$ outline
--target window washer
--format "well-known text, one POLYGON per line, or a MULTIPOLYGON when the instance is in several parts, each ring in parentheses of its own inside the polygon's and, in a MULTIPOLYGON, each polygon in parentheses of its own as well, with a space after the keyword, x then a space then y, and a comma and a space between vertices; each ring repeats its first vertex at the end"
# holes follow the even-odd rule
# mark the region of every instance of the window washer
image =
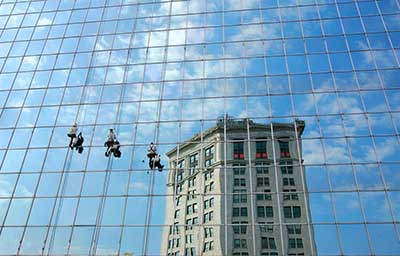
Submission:
POLYGON ((84 139, 81 132, 80 132, 77 137, 77 138, 74 139, 74 141, 73 145, 78 152, 79 153, 81 154, 83 151, 83 145, 84 139))
POLYGON ((78 131, 77 127, 77 123, 74 123, 72 127, 70 129, 68 134, 67 135, 69 138, 70 136, 70 141, 69 146, 72 150, 73 148, 73 142, 76 137, 76 135, 78 131))
POLYGON ((152 169, 154 168, 153 161, 153 159, 157 154, 158 156, 157 152, 157 148, 156 146, 152 141, 148 147, 147 152, 147 156, 149 159, 149 168, 152 169))
POLYGON ((160 173, 163 169, 164 165, 161 165, 160 159, 160 155, 156 155, 153 159, 153 166, 158 168, 158 170, 160 173))
POLYGON ((105 145, 107 148, 105 154, 106 158, 107 157, 110 155, 112 147, 113 147, 116 140, 116 136, 112 128, 109 131, 109 132, 107 136, 107 142, 106 140, 105 145))
POLYGON ((115 133, 114 133, 113 129, 110 129, 107 138, 107 142, 106 140, 105 145, 107 148, 105 155, 107 157, 112 153, 116 158, 120 158, 122 153, 121 154, 120 148, 120 144, 116 137, 115 133))

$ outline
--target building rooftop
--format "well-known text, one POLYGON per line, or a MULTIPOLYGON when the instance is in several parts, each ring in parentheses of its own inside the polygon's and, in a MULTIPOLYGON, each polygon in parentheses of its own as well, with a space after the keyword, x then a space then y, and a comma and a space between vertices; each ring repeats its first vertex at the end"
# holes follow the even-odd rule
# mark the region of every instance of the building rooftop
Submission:
MULTIPOLYGON (((208 129, 203 133, 203 137, 206 137, 214 133, 219 132, 223 133, 224 129, 224 125, 226 122, 226 131, 230 131, 232 132, 236 131, 247 130, 247 122, 250 130, 257 131, 270 131, 272 126, 274 130, 283 130, 287 129, 294 130, 295 128, 294 122, 292 123, 283 123, 273 122, 269 124, 265 124, 257 123, 250 119, 246 118, 239 119, 231 117, 227 115, 227 116, 221 118, 216 121, 216 125, 208 129)), ((182 149, 196 142, 201 141, 201 133, 196 133, 193 137, 179 145, 181 149, 182 149)), ((305 121, 296 119, 295 123, 297 128, 299 137, 301 137, 305 127, 305 121)), ((178 150, 176 146, 169 151, 165 154, 169 157, 178 150)))

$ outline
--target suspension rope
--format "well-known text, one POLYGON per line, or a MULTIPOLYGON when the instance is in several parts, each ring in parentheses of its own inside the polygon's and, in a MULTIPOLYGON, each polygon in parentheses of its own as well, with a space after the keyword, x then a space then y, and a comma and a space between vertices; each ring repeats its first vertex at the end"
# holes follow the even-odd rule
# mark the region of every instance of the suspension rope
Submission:
MULTIPOLYGON (((155 173, 156 172, 152 171, 150 177, 150 185, 148 191, 148 198, 147 211, 145 223, 145 230, 143 248, 143 252, 142 250, 143 255, 147 255, 148 245, 149 231, 149 227, 151 223, 152 204, 154 188, 155 173)), ((154 137, 154 141, 155 145, 157 145, 159 138, 160 115, 162 106, 162 98, 163 94, 166 69, 166 65, 168 52, 168 47, 165 47, 164 52, 163 64, 161 77, 162 79, 159 95, 157 103, 158 103, 157 112, 155 132, 154 137)), ((167 28, 169 32, 171 22, 172 4, 172 0, 170 2, 167 28)), ((168 43, 169 37, 169 33, 168 31, 165 41, 165 45, 169 44, 168 43)), ((148 49, 147 51, 145 63, 147 63, 148 53, 148 49)), ((152 7, 152 14, 154 14, 154 4, 152 7)), ((153 18, 150 27, 151 31, 153 24, 153 18)), ((149 46, 150 40, 150 35, 149 37, 147 46, 149 46)), ((145 79, 145 77, 142 78, 145 79)))
MULTIPOLYGON (((60 182, 57 193, 51 216, 49 223, 49 227, 48 231, 46 235, 45 243, 42 249, 42 253, 44 253, 45 247, 46 242, 51 225, 54 225, 50 236, 49 243, 47 251, 47 254, 50 254, 53 247, 56 233, 57 226, 62 210, 64 200, 63 198, 65 195, 65 191, 68 185, 68 181, 73 154, 74 150, 69 148, 68 147, 67 160, 64 164, 63 170, 61 174, 60 182), (52 224, 54 212, 56 212, 53 224, 52 224), (56 203, 59 198, 59 204, 56 203), (54 208, 57 206, 57 209, 54 208)), ((82 91, 79 102, 77 113, 74 122, 77 123, 79 119, 79 116, 81 108, 86 101, 89 96, 89 93, 84 93, 92 89, 88 86, 89 77, 89 73, 88 73, 85 80, 85 84, 82 87, 82 91)), ((81 118, 82 124, 84 121, 86 116, 87 108, 83 106, 83 113, 81 118)), ((76 2, 74 2, 72 9, 75 7, 76 2)), ((79 37, 79 43, 80 41, 82 37, 79 37)), ((73 60, 74 61, 76 55, 74 55, 73 60)), ((81 36, 83 30, 81 28, 81 36)), ((87 11, 86 16, 87 18, 88 13, 87 11)))

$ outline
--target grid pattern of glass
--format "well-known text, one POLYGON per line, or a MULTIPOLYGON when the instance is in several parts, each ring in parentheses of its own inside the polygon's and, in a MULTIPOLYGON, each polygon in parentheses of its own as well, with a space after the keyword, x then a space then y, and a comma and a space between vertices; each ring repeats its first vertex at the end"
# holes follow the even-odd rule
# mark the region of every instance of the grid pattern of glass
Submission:
POLYGON ((0 172, 0 255, 338 255, 400 255, 400 4, 399 0, 114 0, 0 0, 0 172), (68 147, 68 134, 74 122, 84 138, 82 153, 68 147), (105 155, 108 129, 114 129, 122 155, 105 155), (147 155, 149 142, 154 142, 161 160, 158 171, 147 155))

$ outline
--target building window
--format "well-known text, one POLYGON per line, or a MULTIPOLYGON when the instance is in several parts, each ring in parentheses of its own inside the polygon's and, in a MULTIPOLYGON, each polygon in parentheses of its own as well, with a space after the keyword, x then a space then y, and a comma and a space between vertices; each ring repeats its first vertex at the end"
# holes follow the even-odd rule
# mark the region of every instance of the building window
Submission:
POLYGON ((296 192, 296 189, 284 189, 283 192, 284 192, 283 195, 283 200, 296 200, 294 201, 298 200, 298 194, 296 193, 290 193, 292 192, 296 192))
POLYGON ((185 256, 196 256, 196 249, 193 247, 188 247, 190 248, 186 248, 185 251, 185 256))
POLYGON ((197 177, 193 177, 193 178, 188 179, 188 187, 190 188, 194 186, 195 186, 196 178, 197 177))
POLYGON ((204 178, 206 181, 212 179, 214 176, 214 171, 212 170, 204 173, 204 178))
POLYGON ((176 197, 176 206, 179 206, 181 204, 181 200, 182 196, 180 195, 176 197))
POLYGON ((257 202, 258 201, 263 201, 265 200, 270 201, 272 200, 272 196, 271 191, 269 188, 268 190, 264 190, 264 193, 260 193, 256 195, 257 202))
POLYGON ((264 223, 266 222, 260 222, 260 231, 264 233, 273 233, 274 225, 273 227, 273 222, 267 222, 267 224, 264 223))
POLYGON ((236 159, 244 159, 244 143, 242 142, 233 142, 233 158, 236 159))
POLYGON ((278 143, 279 141, 280 153, 280 157, 283 158, 289 158, 290 156, 289 147, 289 143, 290 142, 286 141, 279 140, 278 143))
POLYGON ((187 200, 191 200, 196 198, 196 191, 197 193, 196 189, 192 190, 189 190, 187 196, 187 200))
POLYGON ((276 247, 276 246, 274 238, 268 237, 262 237, 261 240, 261 248, 264 249, 274 249, 275 251, 276 247))
POLYGON ((234 248, 245 248, 243 249, 247 248, 247 239, 234 239, 233 244, 234 244, 234 248))
POLYGON ((303 248, 303 243, 301 238, 295 238, 297 239, 291 238, 289 238, 289 248, 294 249, 299 248, 299 249, 303 248))
POLYGON ((189 175, 192 175, 197 172, 198 168, 198 153, 195 154, 190 156, 189 161, 189 175))
POLYGON ((269 180, 269 178, 267 177, 258 177, 257 180, 257 187, 268 186, 270 185, 269 180))
POLYGON ((181 182, 183 180, 184 176, 184 170, 179 169, 177 173, 177 182, 181 182))
POLYGON ((175 211, 174 218, 179 218, 180 214, 180 209, 178 209, 175 211))
POLYGON ((185 161, 184 159, 179 161, 177 166, 178 168, 177 175, 176 179, 178 183, 179 182, 183 180, 184 176, 185 161))
POLYGON ((257 141, 256 144, 256 158, 258 159, 262 159, 267 158, 267 142, 265 141, 257 141))
POLYGON ((247 217, 248 215, 247 207, 234 207, 232 211, 232 216, 235 217, 247 217))
POLYGON ((210 242, 206 242, 204 243, 203 252, 212 251, 214 248, 214 242, 212 241, 208 241, 210 242))
POLYGON ((246 179, 244 178, 234 178, 234 186, 246 186, 246 179))
POLYGON ((300 218, 301 216, 301 208, 298 206, 294 206, 292 207, 293 211, 293 218, 300 218))
POLYGON ((214 197, 213 197, 209 199, 204 201, 204 209, 207 209, 213 206, 214 204, 214 197))
POLYGON ((186 208, 186 214, 189 215, 193 213, 197 213, 197 208, 198 210, 197 205, 197 203, 193 203, 195 204, 188 205, 186 208))
POLYGON ((273 216, 273 207, 269 206, 258 206, 257 209, 257 217, 262 218, 272 218, 273 216))
POLYGON ((213 228, 209 227, 210 228, 204 228, 205 239, 206 238, 214 237, 213 236, 213 232, 214 234, 213 228))
POLYGON ((283 185, 286 186, 295 186, 295 183, 294 178, 283 178, 283 185))
POLYGON ((261 256, 279 256, 278 252, 261 252, 261 256))
POLYGON ((205 223, 209 223, 207 222, 213 221, 214 217, 214 213, 215 212, 211 211, 206 213, 203 215, 203 222, 205 223))
POLYGON ((187 219, 186 222, 186 230, 191 230, 193 229, 193 225, 196 225, 198 222, 198 217, 193 217, 195 218, 187 219))
POLYGON ((210 183, 205 185, 204 193, 205 191, 205 193, 213 190, 214 188, 214 182, 210 182, 210 183))
POLYGON ((232 222, 233 225, 232 226, 234 234, 246 234, 247 232, 247 228, 248 222, 232 222))
POLYGON ((177 184, 176 187, 176 194, 180 194, 182 192, 183 188, 182 184, 177 184))
POLYGON ((245 175, 246 171, 246 165, 244 164, 233 164, 232 166, 234 175, 236 176, 239 175, 245 175))
POLYGON ((282 161, 279 163, 281 170, 282 174, 293 174, 293 165, 292 161, 282 161))
POLYGON ((269 173, 268 164, 266 163, 256 163, 256 173, 259 174, 267 174, 269 173))
POLYGON ((297 224, 293 225, 287 225, 287 228, 288 234, 301 234, 301 225, 297 224))
POLYGON ((214 158, 215 150, 214 146, 212 146, 205 149, 205 167, 211 166, 215 161, 214 158))
POLYGON ((285 206, 284 209, 284 214, 285 218, 300 218, 301 216, 301 208, 298 206, 285 206))
POLYGON ((233 203, 247 203, 247 198, 246 189, 235 189, 237 190, 233 190, 233 203))
POLYGON ((175 222, 174 225, 170 226, 170 229, 169 234, 179 234, 179 222, 175 222))
POLYGON ((185 241, 186 239, 186 244, 194 243, 193 242, 193 235, 192 234, 188 234, 187 233, 186 237, 185 241))

